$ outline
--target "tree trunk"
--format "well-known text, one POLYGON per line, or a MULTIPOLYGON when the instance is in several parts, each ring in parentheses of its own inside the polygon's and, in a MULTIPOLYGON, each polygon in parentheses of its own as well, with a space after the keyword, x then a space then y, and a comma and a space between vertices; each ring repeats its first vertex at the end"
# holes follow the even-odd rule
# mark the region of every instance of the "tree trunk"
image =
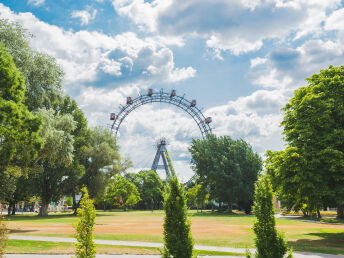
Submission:
POLYGON ((9 217, 11 215, 11 211, 12 207, 10 202, 7 209, 9 210, 7 210, 8 214, 9 217))
POLYGON ((337 218, 339 219, 343 219, 344 217, 343 205, 338 205, 337 208, 337 218))
POLYGON ((317 218, 320 219, 321 218, 321 214, 319 209, 317 209, 317 218))
POLYGON ((8 209, 8 215, 15 215, 16 210, 15 209, 15 202, 14 201, 10 201, 8 209))
POLYGON ((73 202, 73 206, 72 206, 74 211, 73 214, 76 215, 77 213, 77 205, 76 200, 75 193, 72 194, 73 198, 72 196, 73 202))
POLYGON ((10 215, 15 215, 16 213, 15 203, 13 201, 12 210, 12 214, 10 215))
POLYGON ((228 202, 228 213, 232 213, 232 202, 228 202))
POLYGON ((303 209, 301 210, 304 216, 304 217, 308 217, 308 215, 307 211, 306 211, 303 209))
POLYGON ((42 205, 39 212, 39 216, 48 216, 48 209, 49 203, 43 202, 42 201, 42 205))

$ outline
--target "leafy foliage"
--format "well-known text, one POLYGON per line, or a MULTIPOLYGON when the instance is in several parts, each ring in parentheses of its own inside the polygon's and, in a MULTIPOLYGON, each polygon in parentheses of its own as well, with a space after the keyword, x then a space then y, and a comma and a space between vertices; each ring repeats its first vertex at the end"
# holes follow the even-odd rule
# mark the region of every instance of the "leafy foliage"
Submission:
POLYGON ((111 180, 107 188, 106 193, 106 198, 109 204, 116 205, 123 207, 126 211, 127 207, 131 207, 137 204, 140 200, 140 195, 135 186, 135 185, 119 175, 116 175, 114 179, 115 180, 111 180))
POLYGON ((4 257, 5 251, 7 244, 7 228, 6 224, 2 215, 0 215, 0 257, 4 257))
POLYGON ((15 187, 16 179, 27 172, 26 168, 31 160, 35 157, 40 146, 40 140, 38 134, 40 128, 41 122, 40 118, 32 114, 24 104, 25 94, 24 79, 16 67, 11 56, 7 52, 2 43, 0 43, 0 130, 0 154, 1 158, 0 163, 0 188, 1 186, 0 197, 1 200, 8 200, 12 198, 15 187))
POLYGON ((48 206, 51 201, 58 201, 62 195, 62 189, 61 185, 65 175, 65 172, 63 168, 70 166, 73 161, 74 142, 74 138, 72 134, 76 126, 76 122, 73 119, 72 115, 68 114, 63 115, 57 114, 52 110, 40 109, 37 112, 42 118, 44 122, 40 134, 43 144, 35 163, 40 171, 33 177, 34 185, 36 185, 36 194, 41 197, 42 202, 42 206, 40 210, 40 216, 48 216, 48 206))
POLYGON ((80 190, 81 186, 81 179, 85 172, 85 155, 87 148, 89 148, 90 144, 88 140, 89 138, 90 132, 87 126, 87 121, 81 109, 77 105, 76 101, 71 99, 69 96, 65 96, 60 106, 60 114, 69 114, 73 116, 73 119, 76 123, 75 129, 71 133, 74 139, 73 148, 73 161, 69 166, 61 168, 63 175, 65 179, 62 186, 63 188, 63 193, 69 195, 73 196, 73 206, 76 214, 77 206, 75 196, 80 190))
POLYGON ((272 257, 277 258, 283 258, 287 251, 288 247, 286 242, 282 234, 276 230, 275 221, 275 212, 273 206, 273 195, 272 188, 271 184, 269 180, 266 176, 261 176, 260 180, 256 184, 255 192, 254 209, 254 213, 257 219, 257 220, 254 224, 253 229, 256 236, 255 242, 256 248, 256 253, 255 257, 260 258, 268 258, 272 257))
POLYGON ((204 206, 208 201, 209 199, 209 195, 204 185, 198 184, 193 187, 188 189, 187 194, 187 201, 189 205, 197 208, 197 210, 200 208, 202 210, 204 206))
POLYGON ((56 63, 54 58, 36 51, 32 50, 29 44, 29 39, 33 37, 18 24, 4 19, 0 19, 0 40, 5 46, 8 51, 13 57, 14 62, 17 67, 22 73, 25 79, 26 96, 25 103, 28 107, 30 111, 36 110, 39 108, 54 109, 58 106, 62 99, 63 94, 62 89, 62 85, 63 73, 61 68, 56 63))
POLYGON ((76 252, 75 254, 77 258, 89 258, 96 257, 96 248, 95 244, 93 240, 93 234, 95 222, 96 212, 94 207, 93 200, 90 200, 88 192, 86 187, 81 188, 83 195, 80 202, 80 208, 78 208, 77 213, 80 218, 76 227, 76 238, 78 242, 75 246, 76 246, 76 252))
POLYGON ((343 143, 344 131, 344 66, 338 67, 331 66, 327 69, 321 70, 319 74, 313 74, 308 80, 308 85, 295 91, 294 96, 284 108, 285 115, 282 124, 284 128, 283 134, 288 145, 284 151, 276 152, 268 151, 266 165, 274 187, 279 192, 279 198, 286 202, 288 208, 303 209, 305 214, 318 212, 318 216, 320 216, 319 210, 325 203, 339 207, 344 205, 344 191, 343 187, 344 181, 344 147, 343 143))
POLYGON ((190 230, 190 220, 187 214, 186 195, 183 186, 179 183, 177 177, 172 177, 169 182, 169 185, 165 194, 164 208, 165 212, 164 226, 164 242, 163 257, 192 257, 193 251, 193 241, 192 236, 190 230))
POLYGON ((124 176, 135 185, 140 195, 141 200, 139 208, 153 209, 159 207, 160 202, 162 202, 163 187, 163 183, 156 171, 152 170, 148 170, 144 171, 141 171, 137 173, 129 173, 124 176))
POLYGON ((228 136, 218 137, 214 135, 210 135, 204 140, 193 140, 191 148, 189 150, 192 156, 192 161, 195 171, 199 177, 199 183, 210 188, 210 195, 212 199, 215 199, 219 202, 228 202, 228 211, 232 213, 232 204, 235 202, 240 203, 248 214, 253 201, 254 185, 258 174, 262 169, 261 159, 258 154, 253 152, 251 146, 242 140, 233 140, 228 136))
POLYGON ((104 192, 106 184, 105 182, 106 178, 105 175, 113 171, 114 166, 116 166, 121 159, 118 151, 118 147, 116 143, 116 138, 108 128, 98 126, 90 130, 88 142, 89 142, 89 146, 85 150, 84 163, 85 169, 85 173, 81 179, 81 183, 86 185, 89 191, 90 197, 96 197, 104 192))

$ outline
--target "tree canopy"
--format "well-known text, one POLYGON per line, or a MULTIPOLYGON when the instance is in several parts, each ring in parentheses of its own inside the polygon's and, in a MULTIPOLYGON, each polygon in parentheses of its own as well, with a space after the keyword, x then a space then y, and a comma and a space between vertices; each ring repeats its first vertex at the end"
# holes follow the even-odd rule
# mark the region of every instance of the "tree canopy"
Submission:
POLYGON ((136 187, 140 195, 141 200, 139 206, 140 208, 151 209, 158 209, 159 205, 163 198, 163 183, 158 174, 153 170, 146 170, 136 173, 129 173, 123 176, 133 183, 136 187))
POLYGON ((135 185, 119 175, 116 175, 109 183, 106 190, 106 195, 105 197, 110 205, 116 205, 123 208, 125 211, 128 207, 132 207, 137 204, 140 200, 140 195, 135 185))
POLYGON ((24 78, 18 70, 15 65, 12 58, 7 51, 2 43, 0 43, 0 129, 0 182, 0 199, 10 199, 15 189, 15 180, 25 172, 23 168, 28 166, 31 159, 35 158, 40 147, 40 139, 38 135, 41 123, 41 119, 30 112, 24 103, 25 99, 25 91, 24 78))
POLYGON ((192 145, 189 149, 192 159, 193 168, 199 177, 199 182, 210 188, 210 197, 220 202, 228 202, 228 211, 231 212, 233 203, 241 204, 244 209, 249 212, 253 201, 254 187, 254 183, 262 167, 261 160, 258 154, 253 152, 251 146, 242 140, 234 140, 227 136, 218 137, 214 135, 210 135, 204 140, 193 140, 192 145))
POLYGON ((344 191, 343 187, 344 181, 344 147, 343 143, 344 137, 344 66, 338 67, 331 66, 327 69, 321 70, 319 74, 314 74, 307 79, 308 85, 295 91, 294 95, 283 109, 285 113, 282 123, 285 140, 288 144, 285 150, 277 152, 268 151, 266 165, 274 187, 279 193, 279 197, 286 202, 288 208, 303 209, 306 215, 308 212, 313 213, 317 211, 320 217, 319 210, 324 204, 338 206, 342 217, 342 208, 344 204, 344 191))
POLYGON ((29 39, 34 37, 18 24, 4 19, 0 19, 0 42, 2 42, 9 53, 13 58, 15 64, 22 74, 25 79, 26 96, 25 103, 30 111, 45 107, 47 109, 56 108, 63 98, 62 84, 63 76, 63 71, 56 63, 55 59, 49 55, 38 52, 32 49, 29 44, 29 39))
POLYGON ((116 138, 108 128, 98 126, 91 129, 88 140, 90 145, 86 148, 84 160, 85 160, 85 173, 81 179, 81 183, 86 185, 89 191, 90 197, 97 197, 97 195, 102 194, 105 188, 105 174, 113 172, 114 166, 118 166, 118 162, 120 161, 120 156, 118 151, 118 147, 116 143, 116 138))

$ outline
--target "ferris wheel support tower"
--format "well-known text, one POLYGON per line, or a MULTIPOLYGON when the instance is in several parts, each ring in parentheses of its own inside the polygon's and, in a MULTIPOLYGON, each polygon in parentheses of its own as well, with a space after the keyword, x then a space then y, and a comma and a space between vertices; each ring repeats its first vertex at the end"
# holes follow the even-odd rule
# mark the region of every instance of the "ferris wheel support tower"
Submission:
MULTIPOLYGON (((173 105, 178 107, 186 112, 196 123, 201 132, 202 138, 206 138, 207 135, 212 133, 212 129, 209 124, 212 122, 212 118, 204 116, 201 109, 196 106, 196 100, 189 101, 182 96, 177 95, 175 90, 171 90, 170 93, 164 92, 162 88, 159 92, 153 92, 153 89, 148 89, 147 94, 143 95, 140 95, 136 98, 127 97, 126 104, 125 106, 120 105, 120 110, 118 114, 114 113, 110 113, 110 120, 113 120, 111 127, 117 137, 121 122, 133 111, 139 107, 146 104, 153 103, 165 103, 173 105)), ((163 168, 165 170, 167 179, 175 175, 171 160, 166 147, 166 142, 165 138, 161 138, 157 146, 157 150, 152 166, 152 170, 155 170, 163 168), (160 157, 164 163, 161 167, 159 164, 160 157)))
POLYGON ((156 171, 159 169, 164 169, 166 174, 166 178, 168 179, 172 177, 170 176, 175 176, 175 173, 173 167, 172 162, 168 153, 166 146, 167 145, 166 142, 165 138, 161 138, 157 145, 157 150, 151 169, 155 171, 156 171), (159 162, 160 158, 162 159, 163 163, 163 165, 159 165, 159 162))

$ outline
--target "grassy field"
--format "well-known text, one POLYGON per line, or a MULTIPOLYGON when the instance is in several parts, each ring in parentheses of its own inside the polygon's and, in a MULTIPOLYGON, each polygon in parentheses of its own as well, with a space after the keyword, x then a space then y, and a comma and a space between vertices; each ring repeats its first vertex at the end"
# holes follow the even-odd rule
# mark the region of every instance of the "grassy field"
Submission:
MULTIPOLYGON (((70 243, 60 243, 44 241, 13 240, 8 240, 8 253, 14 253, 18 254, 23 253, 58 254, 70 254, 75 252, 74 244, 70 243)), ((159 248, 147 247, 118 246, 100 245, 96 245, 97 253, 100 254, 160 254, 159 248)), ((196 252, 200 255, 221 255, 242 256, 238 253, 222 252, 200 250, 196 252)))
MULTIPOLYGON (((254 236, 251 228, 254 221, 254 217, 245 215, 231 215, 220 213, 213 213, 209 212, 197 213, 192 212, 192 231, 196 244, 216 246, 223 246, 239 248, 254 248, 254 236)), ((115 212, 98 212, 96 220, 95 239, 162 242, 162 235, 163 211, 133 211, 125 212, 117 211, 115 212)), ((319 252, 333 254, 344 254, 344 224, 339 225, 335 224, 324 224, 295 220, 277 219, 277 226, 286 236, 290 245, 297 251, 319 252)), ((43 219, 34 215, 19 215, 13 216, 8 219, 8 226, 10 230, 10 234, 25 235, 65 237, 73 237, 74 231, 72 224, 77 223, 77 217, 70 214, 56 214, 43 219)), ((107 246, 97 250, 111 250, 110 253, 117 253, 116 250, 125 250, 117 247, 111 247, 107 246)), ((61 252, 58 250, 69 250, 66 248, 60 248, 56 247, 43 247, 50 252, 61 252)), ((15 242, 8 251, 19 252, 25 245, 18 245, 14 250, 15 242)), ((148 251, 141 248, 132 249, 128 247, 127 249, 136 253, 145 253, 148 251)), ((58 247, 63 244, 57 244, 58 247)), ((152 252, 158 250, 149 250, 152 252)))

